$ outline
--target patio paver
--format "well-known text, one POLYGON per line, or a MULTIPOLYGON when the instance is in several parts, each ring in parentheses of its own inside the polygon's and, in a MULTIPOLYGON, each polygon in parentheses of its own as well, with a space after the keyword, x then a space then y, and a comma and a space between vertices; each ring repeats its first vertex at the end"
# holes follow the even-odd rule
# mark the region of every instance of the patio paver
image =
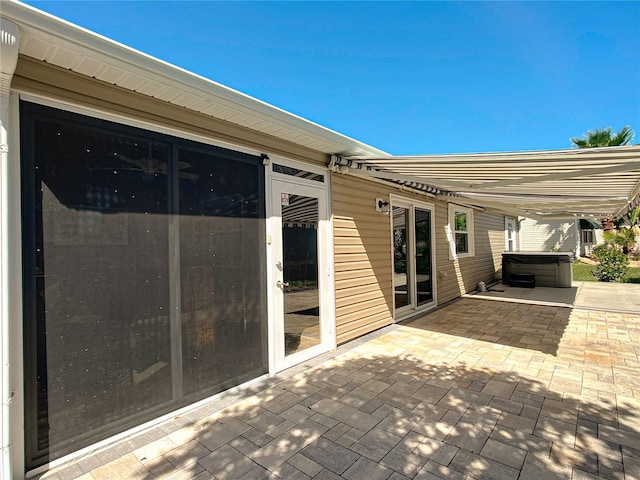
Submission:
POLYGON ((42 479, 204 479, 267 478, 364 479, 441 478, 534 479, 640 478, 640 314, 574 309, 553 306, 499 302, 476 298, 464 298, 409 323, 387 327, 314 360, 236 393, 227 395, 171 421, 46 473, 42 479))

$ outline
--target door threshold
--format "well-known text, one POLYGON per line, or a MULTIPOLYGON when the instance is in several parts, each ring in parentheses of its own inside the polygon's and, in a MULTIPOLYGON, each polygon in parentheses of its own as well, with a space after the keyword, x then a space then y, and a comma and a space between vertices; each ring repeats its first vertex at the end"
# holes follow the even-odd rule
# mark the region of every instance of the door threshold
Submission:
POLYGON ((423 316, 438 307, 438 305, 434 303, 434 304, 423 308, 419 310, 413 311, 394 319, 394 323, 399 324, 408 322, 419 318, 423 316))

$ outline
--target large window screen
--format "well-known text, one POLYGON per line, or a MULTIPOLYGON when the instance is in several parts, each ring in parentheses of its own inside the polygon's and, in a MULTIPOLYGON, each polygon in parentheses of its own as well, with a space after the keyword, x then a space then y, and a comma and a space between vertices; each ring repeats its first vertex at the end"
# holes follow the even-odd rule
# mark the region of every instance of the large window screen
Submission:
POLYGON ((256 173, 257 166, 229 158, 220 158, 209 152, 190 148, 179 148, 178 153, 179 164, 180 263, 182 322, 182 346, 184 373, 184 392, 189 395, 213 388, 217 390, 237 384, 239 379, 248 379, 264 373, 263 329, 265 318, 263 307, 264 265, 260 253, 263 249, 261 179, 256 173))
POLYGON ((25 427, 27 468, 33 468, 188 403, 260 375, 266 371, 266 323, 264 286, 264 218, 263 169, 260 158, 24 103, 21 111, 22 125, 25 333, 25 427))

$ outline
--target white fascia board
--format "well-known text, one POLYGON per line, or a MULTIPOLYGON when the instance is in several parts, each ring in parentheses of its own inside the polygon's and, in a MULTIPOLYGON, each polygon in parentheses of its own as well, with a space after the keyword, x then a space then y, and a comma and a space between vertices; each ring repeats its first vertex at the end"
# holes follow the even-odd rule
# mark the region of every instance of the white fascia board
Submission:
POLYGON ((331 145, 335 145, 339 151, 323 153, 338 153, 375 155, 386 156, 386 152, 356 140, 250 96, 117 42, 30 6, 14 0, 3 0, 2 15, 18 24, 21 30, 20 35, 43 39, 50 43, 71 50, 81 56, 96 59, 108 67, 112 67, 147 78, 210 100, 263 120, 302 134, 331 145))

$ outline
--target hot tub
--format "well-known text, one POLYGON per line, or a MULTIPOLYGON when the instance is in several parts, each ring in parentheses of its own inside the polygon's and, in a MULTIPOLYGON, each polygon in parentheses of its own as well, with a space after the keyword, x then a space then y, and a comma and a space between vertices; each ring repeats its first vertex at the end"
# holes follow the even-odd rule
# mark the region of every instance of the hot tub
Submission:
POLYGON ((523 251, 521 252, 504 252, 502 255, 502 282, 507 285, 512 285, 512 275, 516 274, 514 278, 523 278, 522 274, 534 275, 535 279, 535 286, 569 288, 572 283, 572 262, 576 260, 574 252, 533 252, 523 251))

